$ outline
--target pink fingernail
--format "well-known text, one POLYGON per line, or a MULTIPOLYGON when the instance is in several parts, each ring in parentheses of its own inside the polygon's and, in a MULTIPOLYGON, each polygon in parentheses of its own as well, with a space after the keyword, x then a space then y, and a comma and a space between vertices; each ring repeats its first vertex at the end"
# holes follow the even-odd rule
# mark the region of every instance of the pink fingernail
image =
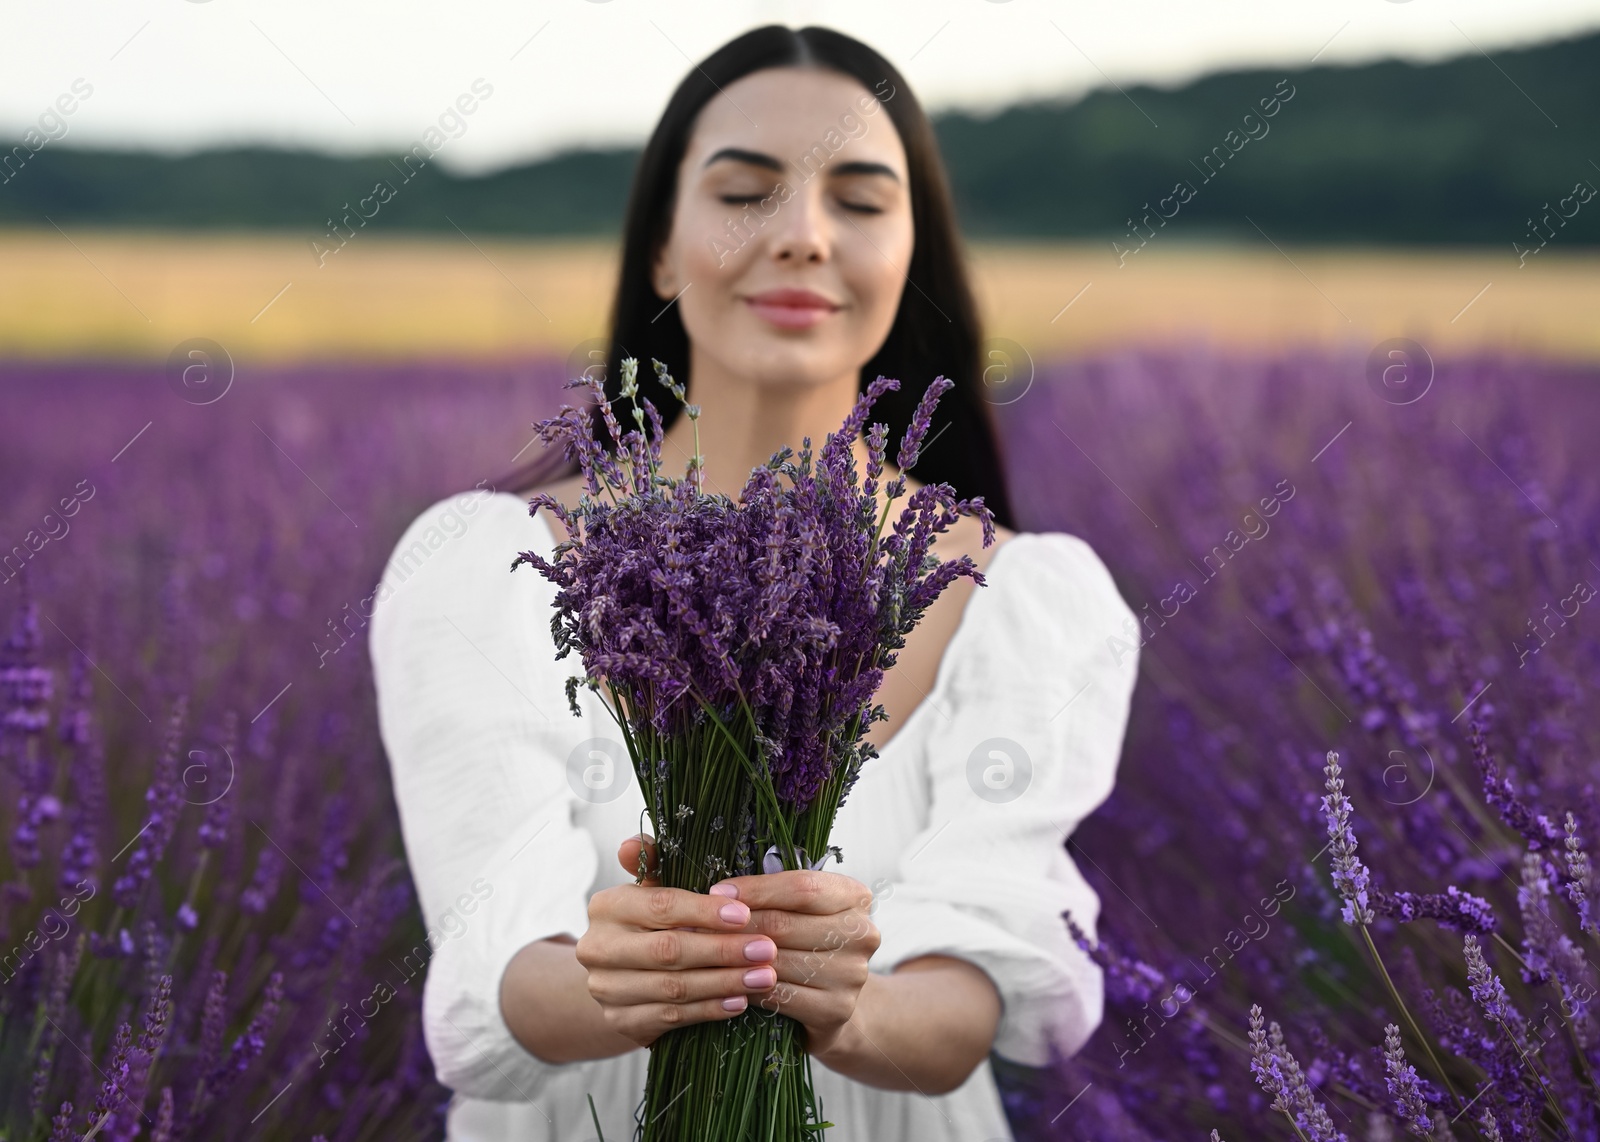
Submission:
POLYGON ((763 939, 749 942, 744 949, 745 958, 758 961, 767 961, 773 957, 775 947, 770 940, 763 939))
POLYGON ((749 921, 750 911, 747 905, 736 901, 731 901, 719 910, 719 915, 724 921, 741 925, 749 921))
POLYGON ((744 974, 742 978, 745 985, 754 988, 766 988, 775 983, 775 971, 770 967, 760 967, 751 969, 744 974))
POLYGON ((738 1012, 744 1010, 747 1005, 747 999, 743 996, 735 996, 726 998, 721 1002, 724 1009, 731 1012, 738 1012))
POLYGON ((708 891, 708 894, 738 898, 738 889, 736 885, 724 882, 712 885, 708 891))

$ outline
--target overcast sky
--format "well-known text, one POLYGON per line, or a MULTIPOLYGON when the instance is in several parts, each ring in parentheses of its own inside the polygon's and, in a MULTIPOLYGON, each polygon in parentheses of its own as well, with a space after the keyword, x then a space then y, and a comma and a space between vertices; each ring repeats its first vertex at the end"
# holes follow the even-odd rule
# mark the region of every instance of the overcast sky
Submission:
POLYGON ((493 89, 438 160, 459 170, 488 170, 577 145, 639 144, 690 64, 743 30, 768 22, 827 24, 867 41, 901 68, 928 109, 992 109, 1027 98, 1077 95, 1090 88, 1141 82, 1173 86, 1198 75, 1245 66, 1294 67, 1385 58, 1437 59, 1558 38, 1600 28, 1598 0, 1077 0, 431 0, 0 0, 0 135, 16 139, 80 79, 93 92, 64 120, 67 133, 51 145, 183 149, 249 142, 347 152, 406 149, 476 79, 493 89))

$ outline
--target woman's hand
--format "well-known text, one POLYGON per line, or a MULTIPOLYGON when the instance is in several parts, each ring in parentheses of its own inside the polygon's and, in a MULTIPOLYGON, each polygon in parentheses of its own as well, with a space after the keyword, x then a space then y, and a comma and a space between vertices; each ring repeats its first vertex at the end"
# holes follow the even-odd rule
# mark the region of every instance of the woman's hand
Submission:
POLYGON ((881 944, 881 935, 869 915, 874 893, 864 884, 846 875, 817 870, 797 870, 730 878, 710 887, 710 893, 734 896, 752 909, 749 930, 768 936, 777 945, 777 985, 756 1000, 761 1007, 787 1015, 806 1025, 808 1053, 820 1059, 842 1043, 869 975, 868 961, 881 944))
POLYGON ((642 844, 648 863, 647 877, 640 883, 619 885, 594 893, 589 902, 589 928, 575 946, 576 958, 588 972, 588 992, 601 1007, 608 1027, 645 1048, 672 1027, 734 1017, 747 1008, 750 996, 771 991, 779 975, 771 963, 778 950, 772 939, 751 929, 751 908, 738 900, 661 887, 655 876, 654 841, 646 837, 624 840, 617 855, 626 871, 636 873, 642 844))
POLYGON ((588 972, 588 987, 612 1029, 644 1047, 673 1027, 737 1016, 752 999, 766 1009, 788 1015, 808 1027, 808 1049, 817 1056, 837 1045, 853 1014, 880 936, 869 915, 872 893, 864 884, 840 874, 806 870, 733 878, 712 886, 711 895, 661 887, 654 877, 654 842, 649 837, 624 840, 617 855, 625 870, 636 872, 642 844, 648 864, 646 880, 596 892, 589 903, 590 927, 576 947, 577 958, 588 972))

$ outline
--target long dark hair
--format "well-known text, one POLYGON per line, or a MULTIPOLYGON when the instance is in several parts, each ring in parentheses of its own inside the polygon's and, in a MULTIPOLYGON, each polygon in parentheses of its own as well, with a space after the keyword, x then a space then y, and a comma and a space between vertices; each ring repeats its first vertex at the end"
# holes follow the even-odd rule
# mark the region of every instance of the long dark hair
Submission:
MULTIPOLYGON (((692 68, 674 92, 636 167, 625 218, 621 264, 606 355, 605 392, 611 401, 620 400, 620 361, 629 355, 640 361, 641 388, 656 388, 649 360, 658 358, 694 391, 688 371, 689 343, 676 304, 663 307, 651 284, 652 259, 669 235, 678 173, 697 114, 711 99, 736 80, 763 69, 790 66, 821 67, 852 77, 879 97, 901 139, 907 160, 915 238, 912 258, 897 315, 881 348, 860 370, 860 389, 882 374, 901 380, 902 388, 879 399, 869 419, 889 424, 890 462, 926 386, 940 373, 956 383, 941 399, 927 444, 912 473, 922 483, 948 482, 963 497, 981 495, 1000 525, 1014 527, 989 408, 980 391, 980 323, 970 287, 949 185, 931 125, 902 75, 874 49, 828 27, 767 25, 738 36, 692 68)), ((554 448, 496 485, 515 489, 532 488, 577 469, 554 448)), ((651 394, 667 428, 681 415, 681 405, 662 390, 660 399, 651 394)), ((593 434, 603 443, 610 441, 596 405, 593 434)))

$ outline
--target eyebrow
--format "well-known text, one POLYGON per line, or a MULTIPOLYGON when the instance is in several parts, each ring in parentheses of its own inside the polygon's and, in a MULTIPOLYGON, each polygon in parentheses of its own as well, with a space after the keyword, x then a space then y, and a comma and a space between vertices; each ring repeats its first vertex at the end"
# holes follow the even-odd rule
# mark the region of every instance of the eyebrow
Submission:
MULTIPOLYGON (((718 161, 728 160, 752 165, 782 173, 786 167, 779 159, 762 152, 733 147, 724 147, 710 156, 702 166, 707 167, 718 161)), ((899 182, 899 175, 886 164, 874 161, 854 160, 833 165, 830 172, 839 175, 884 175, 899 182)))
POLYGON ((712 154, 702 166, 707 167, 718 161, 727 160, 758 166, 780 172, 785 168, 777 158, 764 153, 733 147, 725 147, 712 154))

